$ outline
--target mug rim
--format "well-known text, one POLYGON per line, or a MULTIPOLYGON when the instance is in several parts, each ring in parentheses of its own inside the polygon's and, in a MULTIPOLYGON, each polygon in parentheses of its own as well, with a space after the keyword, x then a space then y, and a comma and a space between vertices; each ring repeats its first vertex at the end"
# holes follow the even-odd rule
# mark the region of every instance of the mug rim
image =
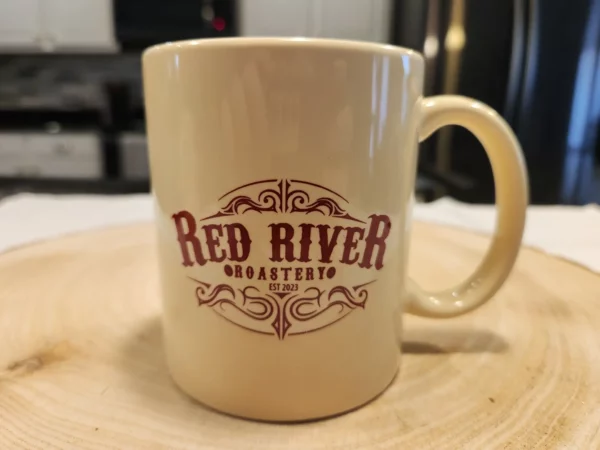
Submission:
POLYGON ((142 58, 164 52, 197 49, 210 49, 239 47, 272 48, 282 47, 324 49, 335 50, 351 50, 381 54, 388 56, 412 56, 424 64, 424 56, 419 52, 408 48, 386 43, 346 39, 296 36, 268 37, 247 37, 238 36, 234 37, 218 37, 200 38, 168 41, 150 46, 142 52, 142 58))

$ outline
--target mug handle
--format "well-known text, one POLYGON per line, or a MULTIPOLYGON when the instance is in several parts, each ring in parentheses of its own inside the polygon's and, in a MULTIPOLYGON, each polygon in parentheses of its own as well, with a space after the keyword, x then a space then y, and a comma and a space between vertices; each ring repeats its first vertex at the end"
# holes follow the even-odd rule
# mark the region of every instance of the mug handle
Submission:
POLYGON ((497 215, 495 235, 483 260, 471 276, 453 288, 438 292, 427 292, 409 280, 407 312, 413 315, 442 318, 458 316, 468 312, 484 304, 497 292, 508 276, 517 258, 523 234, 528 200, 528 182, 522 150, 513 132, 503 118, 491 108, 481 102, 461 96, 442 95, 422 99, 422 112, 419 141, 424 140, 441 127, 448 125, 457 125, 468 129, 482 144, 489 158, 494 176, 497 215))

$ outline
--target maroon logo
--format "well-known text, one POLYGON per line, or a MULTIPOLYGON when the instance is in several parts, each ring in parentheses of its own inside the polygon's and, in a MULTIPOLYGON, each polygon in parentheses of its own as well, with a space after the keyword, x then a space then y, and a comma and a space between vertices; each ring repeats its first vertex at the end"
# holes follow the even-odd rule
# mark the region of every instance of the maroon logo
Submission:
POLYGON ((210 308, 229 322, 253 332, 274 335, 281 339, 318 330, 334 324, 355 310, 365 308, 369 296, 368 286, 375 281, 376 272, 382 268, 391 224, 388 215, 371 214, 363 220, 348 211, 349 203, 344 197, 325 187, 305 181, 270 179, 247 184, 228 192, 219 199, 220 206, 216 212, 197 217, 185 209, 172 215, 183 265, 196 268, 193 276, 188 277, 195 283, 195 295, 198 306, 210 308))

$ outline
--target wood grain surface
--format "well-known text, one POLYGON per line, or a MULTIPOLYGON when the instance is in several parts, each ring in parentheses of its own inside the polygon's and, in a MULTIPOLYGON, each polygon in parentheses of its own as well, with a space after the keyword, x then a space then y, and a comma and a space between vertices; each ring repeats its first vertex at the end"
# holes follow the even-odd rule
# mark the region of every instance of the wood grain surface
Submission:
MULTIPOLYGON (((512 277, 492 302, 479 310, 461 318, 435 321, 406 316, 401 374, 384 394, 360 410, 328 420, 292 425, 278 425, 241 420, 214 412, 185 397, 171 382, 164 362, 159 321, 160 308, 153 233, 149 224, 91 232, 28 246, 0 255, 0 449, 56 448, 61 449, 164 449, 197 448, 249 449, 596 449, 600 448, 600 277, 574 265, 524 248, 512 277)), ((488 242, 487 238, 432 225, 416 224, 411 272, 425 287, 443 287, 461 278, 477 264, 488 242)))

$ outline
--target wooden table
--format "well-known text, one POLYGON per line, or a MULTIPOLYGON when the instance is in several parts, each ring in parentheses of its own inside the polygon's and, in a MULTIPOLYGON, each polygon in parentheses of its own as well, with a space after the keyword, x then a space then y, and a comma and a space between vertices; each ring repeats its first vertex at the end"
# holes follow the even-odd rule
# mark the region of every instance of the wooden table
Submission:
MULTIPOLYGON (((71 448, 167 449, 194 448, 255 449, 534 449, 600 449, 600 277, 580 267, 525 248, 508 283, 489 305, 464 317, 440 321, 406 317, 401 375, 381 397, 359 410, 330 420, 294 425, 277 425, 236 419, 209 410, 187 398, 171 383, 161 348, 160 312, 153 231, 148 224, 86 233, 24 247, 0 255, 0 449, 71 448)), ((431 225, 415 225, 412 275, 426 287, 442 287, 460 279, 476 265, 488 242, 487 238, 431 225)))

